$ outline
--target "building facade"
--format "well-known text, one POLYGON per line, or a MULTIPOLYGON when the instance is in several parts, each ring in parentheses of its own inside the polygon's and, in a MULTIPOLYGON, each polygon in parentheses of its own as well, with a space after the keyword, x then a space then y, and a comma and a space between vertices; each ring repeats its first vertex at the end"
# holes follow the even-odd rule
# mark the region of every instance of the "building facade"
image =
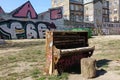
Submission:
POLYGON ((72 28, 87 27, 102 27, 102 23, 105 22, 109 22, 109 1, 105 0, 63 0, 65 1, 61 0, 51 0, 52 2, 52 8, 58 7, 62 6, 60 7, 63 7, 63 12, 64 26, 68 26, 65 28, 69 28, 67 27, 72 28))
POLYGON ((100 17, 99 18, 99 20, 97 18, 97 24, 100 19, 101 17, 101 22, 109 22, 109 2, 106 0, 84 0, 84 21, 87 22, 92 22, 96 23, 96 18, 100 17))
POLYGON ((110 9, 109 13, 110 17, 108 18, 110 18, 110 22, 120 22, 120 0, 108 0, 109 2, 109 9, 110 9))
POLYGON ((63 16, 65 20, 69 20, 79 22, 83 22, 84 16, 84 9, 83 0, 52 0, 52 8, 62 6, 63 8, 63 16))
POLYGON ((102 11, 103 15, 103 22, 109 22, 110 20, 109 15, 110 17, 109 12, 109 1, 107 0, 103 0, 103 13, 102 11))

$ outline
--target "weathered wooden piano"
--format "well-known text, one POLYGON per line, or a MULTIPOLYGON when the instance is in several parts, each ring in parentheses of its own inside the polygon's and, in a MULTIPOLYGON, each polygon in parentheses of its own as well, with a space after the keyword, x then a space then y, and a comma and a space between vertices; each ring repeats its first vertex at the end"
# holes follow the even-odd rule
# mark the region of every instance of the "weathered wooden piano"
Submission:
POLYGON ((53 70, 57 70, 60 73, 64 71, 72 69, 70 67, 74 66, 75 65, 80 65, 80 59, 82 58, 89 57, 93 54, 94 48, 95 47, 87 47, 89 46, 88 41, 88 33, 86 32, 77 32, 65 31, 67 32, 61 31, 47 31, 46 34, 46 59, 45 72, 50 75, 55 71, 53 70))

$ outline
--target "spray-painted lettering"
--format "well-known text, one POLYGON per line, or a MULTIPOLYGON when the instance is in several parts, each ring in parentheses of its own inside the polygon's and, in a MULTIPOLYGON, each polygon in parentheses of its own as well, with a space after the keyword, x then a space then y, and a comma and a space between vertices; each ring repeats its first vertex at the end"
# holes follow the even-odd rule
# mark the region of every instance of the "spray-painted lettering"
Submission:
POLYGON ((23 39, 28 38, 26 39, 41 38, 45 38, 45 32, 46 30, 50 30, 51 28, 51 23, 45 22, 37 22, 35 23, 31 21, 21 21, 13 20, 10 20, 6 21, 0 22, 0 35, 2 39, 23 39))

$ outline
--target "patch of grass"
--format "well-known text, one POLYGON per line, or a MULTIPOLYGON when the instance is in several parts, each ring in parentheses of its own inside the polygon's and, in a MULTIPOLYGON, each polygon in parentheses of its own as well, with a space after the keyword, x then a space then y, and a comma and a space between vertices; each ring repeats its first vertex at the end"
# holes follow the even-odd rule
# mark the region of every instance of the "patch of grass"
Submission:
POLYGON ((14 56, 8 56, 8 60, 12 62, 15 62, 17 58, 14 56))
POLYGON ((36 49, 32 47, 31 48, 27 48, 27 49, 20 51, 22 52, 18 52, 18 54, 13 55, 9 55, 5 57, 0 57, 0 65, 6 64, 7 63, 11 63, 21 61, 35 62, 39 62, 37 61, 41 62, 39 61, 45 61, 44 55, 45 57, 45 52, 43 50, 45 49, 39 50, 41 49, 36 49))
POLYGON ((0 65, 3 63, 4 57, 0 57, 0 65))
POLYGON ((37 69, 32 70, 31 75, 33 78, 38 78, 40 75, 41 74, 40 69, 35 68, 37 69))
MULTIPOLYGON (((10 64, 17 63, 21 61, 30 62, 35 62, 44 64, 45 60, 45 48, 44 50, 45 46, 44 48, 45 44, 45 41, 43 40, 37 39, 39 40, 35 40, 23 41, 21 39, 19 43, 19 40, 11 40, 7 42, 6 43, 6 44, 1 46, 0 44, 0 48, 1 52, 3 50, 10 49, 8 48, 13 49, 20 49, 22 48, 22 50, 20 51, 15 50, 17 51, 13 53, 11 54, 13 55, 9 54, 7 56, 3 56, 1 57, 0 55, 0 70, 10 69, 14 69, 14 66, 12 65, 8 65, 10 64)), ((41 76, 41 74, 40 70, 42 69, 37 69, 33 67, 39 66, 43 66, 44 65, 39 65, 39 64, 37 65, 32 65, 33 68, 29 69, 26 72, 26 70, 20 73, 18 73, 13 71, 13 72, 11 71, 3 74, 8 74, 7 76, 1 77, 0 76, 0 80, 21 80, 26 77, 29 76, 31 76, 36 79, 37 77, 38 79, 40 74, 41 76), (32 71, 30 70, 33 69, 32 71)))
POLYGON ((45 43, 44 39, 32 39, 26 40, 22 39, 24 40, 5 40, 5 44, 4 45, 0 45, 0 49, 1 49, 5 48, 3 49, 8 48, 14 47, 13 48, 15 47, 24 48, 32 46, 40 45, 44 45, 45 43))
POLYGON ((16 64, 8 65, 10 64, 5 64, 0 67, 0 71, 7 69, 12 69, 10 68, 18 67, 18 65, 16 64))
POLYGON ((17 78, 13 77, 6 77, 8 78, 4 77, 0 77, 0 80, 17 80, 17 78))
POLYGON ((18 73, 9 73, 8 76, 12 76, 17 77, 18 75, 18 73))
POLYGON ((35 79, 38 80, 46 80, 46 76, 42 76, 41 78, 35 79))
POLYGON ((38 49, 29 49, 22 51, 21 54, 18 55, 22 57, 18 57, 22 59, 19 60, 32 62, 37 62, 45 58, 43 58, 44 56, 44 55, 43 51, 42 51, 38 49))
POLYGON ((43 76, 35 80, 68 80, 68 73, 62 73, 62 75, 56 76, 57 75, 47 76, 43 76))

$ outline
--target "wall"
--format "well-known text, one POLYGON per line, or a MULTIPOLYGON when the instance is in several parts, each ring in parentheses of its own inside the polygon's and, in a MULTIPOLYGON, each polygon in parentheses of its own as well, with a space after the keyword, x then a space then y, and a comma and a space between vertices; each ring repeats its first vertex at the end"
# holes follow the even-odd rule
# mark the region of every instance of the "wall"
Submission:
POLYGON ((94 6, 94 22, 97 28, 98 27, 102 27, 102 16, 103 16, 102 12, 103 8, 102 7, 102 3, 99 1, 95 3, 94 6))
POLYGON ((109 13, 110 17, 109 16, 110 20, 110 21, 114 22, 114 17, 117 17, 117 21, 120 21, 119 16, 120 18, 120 0, 109 0, 109 5, 110 15, 109 13), (117 10, 117 13, 114 13, 115 10, 117 10))
POLYGON ((59 30, 64 30, 64 24, 63 13, 62 15, 63 11, 63 8, 62 7, 58 7, 56 8, 52 8, 45 12, 39 14, 38 17, 41 21, 46 21, 51 23, 52 22, 56 25, 56 29, 59 30), (59 10, 60 10, 60 11, 59 12, 59 10), (52 11, 53 11, 53 12, 52 13, 52 11), (53 16, 55 17, 52 17, 53 16), (53 20, 53 18, 54 18, 54 19, 53 20))
POLYGON ((0 22, 0 35, 2 38, 3 39, 25 39, 40 38, 45 38, 45 31, 48 30, 52 29, 54 25, 54 30, 55 28, 55 27, 54 23, 42 22, 38 21, 40 22, 25 21, 15 20, 8 20, 6 21, 0 22))
POLYGON ((70 17, 70 10, 69 12, 70 9, 69 8, 70 4, 69 6, 70 0, 52 0, 52 8, 61 7, 63 7, 63 17, 68 20, 70 19, 69 15, 70 17), (56 2, 55 3, 55 1, 56 1, 56 2))
POLYGON ((93 5, 95 4, 91 3, 88 3, 90 4, 85 4, 84 7, 84 21, 87 22, 93 22, 94 20, 94 9, 93 5), (85 19, 89 18, 88 19, 88 20, 85 19))
POLYGON ((102 25, 104 26, 100 27, 95 27, 93 31, 93 35, 101 34, 104 35, 120 35, 120 23, 113 23, 109 22, 104 22, 102 25))

